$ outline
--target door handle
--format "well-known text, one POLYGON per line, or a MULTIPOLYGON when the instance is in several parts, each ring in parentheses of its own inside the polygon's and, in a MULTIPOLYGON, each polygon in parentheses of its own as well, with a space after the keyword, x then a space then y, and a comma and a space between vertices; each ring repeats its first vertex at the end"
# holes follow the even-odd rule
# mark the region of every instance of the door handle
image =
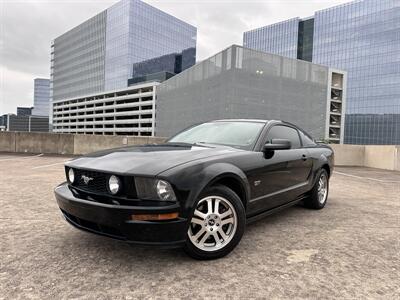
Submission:
POLYGON ((302 156, 302 160, 305 161, 307 160, 307 157, 304 153, 302 156))

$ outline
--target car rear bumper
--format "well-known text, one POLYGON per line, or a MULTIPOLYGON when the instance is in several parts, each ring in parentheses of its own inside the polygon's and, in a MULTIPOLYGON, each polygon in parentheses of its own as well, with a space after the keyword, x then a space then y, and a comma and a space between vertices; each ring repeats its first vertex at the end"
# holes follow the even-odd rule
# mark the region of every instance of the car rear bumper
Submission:
POLYGON ((67 222, 79 229, 132 243, 165 247, 178 247, 183 245, 186 240, 188 224, 187 219, 183 218, 178 218, 173 220, 159 221, 133 221, 131 217, 134 214, 159 214, 175 212, 179 212, 179 204, 163 206, 126 206, 105 204, 76 198, 69 189, 67 183, 59 185, 55 190, 55 196, 59 207, 67 222))

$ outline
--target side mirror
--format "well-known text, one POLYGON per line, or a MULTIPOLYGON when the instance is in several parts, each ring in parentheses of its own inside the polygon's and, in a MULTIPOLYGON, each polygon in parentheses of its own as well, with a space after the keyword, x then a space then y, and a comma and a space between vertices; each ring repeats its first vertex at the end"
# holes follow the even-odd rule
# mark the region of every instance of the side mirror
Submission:
POLYGON ((282 150, 286 150, 291 148, 291 143, 289 140, 285 139, 272 139, 270 143, 265 144, 263 149, 265 153, 267 151, 282 150))

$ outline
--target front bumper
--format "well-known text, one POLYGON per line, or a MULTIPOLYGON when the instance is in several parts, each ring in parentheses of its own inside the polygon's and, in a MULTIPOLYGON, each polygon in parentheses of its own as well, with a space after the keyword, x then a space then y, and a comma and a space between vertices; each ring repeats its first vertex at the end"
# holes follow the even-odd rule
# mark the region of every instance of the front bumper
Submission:
POLYGON ((113 205, 80 199, 75 197, 70 190, 66 182, 55 188, 55 196, 58 204, 65 218, 70 224, 79 229, 121 240, 137 244, 152 245, 166 247, 178 247, 184 244, 186 240, 188 225, 187 219, 181 218, 165 221, 135 221, 131 220, 131 214, 159 214, 175 212, 179 211, 179 205, 175 204, 164 206, 133 206, 113 205))

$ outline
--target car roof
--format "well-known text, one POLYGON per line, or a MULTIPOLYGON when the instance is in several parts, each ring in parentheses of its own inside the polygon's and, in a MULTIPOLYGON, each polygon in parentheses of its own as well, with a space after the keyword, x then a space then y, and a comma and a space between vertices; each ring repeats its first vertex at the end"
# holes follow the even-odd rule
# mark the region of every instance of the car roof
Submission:
POLYGON ((270 121, 271 120, 254 119, 222 119, 218 120, 214 120, 210 122, 249 122, 266 123, 270 121))
POLYGON ((304 131, 301 129, 295 124, 282 120, 273 120, 255 119, 219 119, 221 120, 217 120, 209 121, 210 122, 244 122, 261 123, 268 124, 266 123, 275 124, 283 124, 295 127, 296 128, 299 130, 304 131))
POLYGON ((244 122, 263 123, 282 123, 296 127, 298 126, 294 124, 283 120, 275 120, 255 119, 221 119, 217 120, 213 120, 208 122, 244 122))

